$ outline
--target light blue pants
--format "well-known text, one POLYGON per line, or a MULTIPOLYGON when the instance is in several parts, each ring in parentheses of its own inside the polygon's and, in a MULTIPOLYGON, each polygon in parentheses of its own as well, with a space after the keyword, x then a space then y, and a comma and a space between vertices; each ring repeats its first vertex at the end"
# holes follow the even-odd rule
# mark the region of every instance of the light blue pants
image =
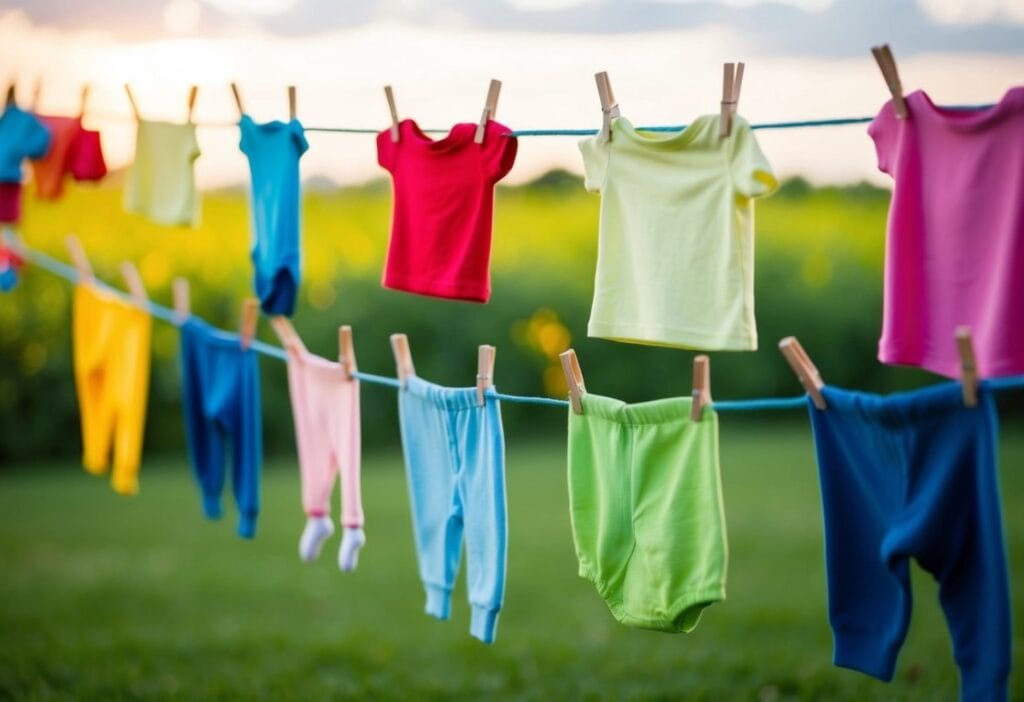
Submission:
POLYGON ((504 594, 507 544, 507 529, 504 463, 504 441, 499 402, 493 389, 488 389, 483 408, 477 405, 476 388, 445 388, 411 376, 399 394, 400 421, 419 569, 426 592, 426 613, 443 620, 449 617, 451 593, 459 564, 464 534, 466 547, 468 596, 472 608, 470 634, 486 643, 493 643, 504 594))

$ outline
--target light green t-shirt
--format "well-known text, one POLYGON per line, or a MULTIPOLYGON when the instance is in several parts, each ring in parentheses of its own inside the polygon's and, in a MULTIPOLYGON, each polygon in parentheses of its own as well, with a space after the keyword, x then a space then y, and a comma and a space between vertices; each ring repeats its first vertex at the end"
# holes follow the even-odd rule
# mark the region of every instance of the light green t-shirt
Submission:
POLYGON ((170 225, 192 225, 196 220, 198 211, 193 169, 193 163, 200 154, 194 123, 177 124, 159 121, 138 120, 135 160, 128 172, 125 187, 125 210, 142 215, 158 223, 170 225))
POLYGON ((730 136, 720 139, 718 115, 701 116, 680 132, 668 134, 637 131, 624 116, 613 120, 610 141, 602 143, 595 137, 580 141, 587 190, 601 192, 600 232, 594 297, 588 336, 627 342, 712 350, 753 350, 758 348, 753 299, 754 227, 753 199, 773 191, 778 184, 745 119, 734 115, 730 136))

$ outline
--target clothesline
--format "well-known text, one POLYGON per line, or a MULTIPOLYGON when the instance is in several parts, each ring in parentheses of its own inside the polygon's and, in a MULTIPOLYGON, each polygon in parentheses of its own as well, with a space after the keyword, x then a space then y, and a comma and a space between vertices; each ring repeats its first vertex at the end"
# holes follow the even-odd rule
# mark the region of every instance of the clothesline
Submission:
MULTIPOLYGON (((771 130, 797 128, 839 126, 870 123, 875 116, 860 116, 805 120, 752 123, 751 128, 755 130, 771 130)), ((551 136, 586 136, 598 134, 599 129, 591 128, 553 128, 549 129, 523 129, 510 131, 507 136, 520 137, 551 136)), ((379 128, 303 126, 305 132, 352 134, 376 134, 380 132, 379 128)), ((656 132, 676 132, 685 129, 687 124, 660 125, 636 127, 639 131, 656 132)), ((195 121, 196 126, 212 128, 234 128, 238 126, 238 121, 219 120, 221 121, 195 121)), ((135 121, 134 117, 116 113, 90 112, 104 119, 120 121, 135 121)), ((961 105, 945 106, 941 109, 954 110, 980 110, 992 108, 992 103, 976 105, 961 105)), ((426 133, 443 134, 449 133, 450 129, 436 128, 428 128, 420 130, 426 133)))

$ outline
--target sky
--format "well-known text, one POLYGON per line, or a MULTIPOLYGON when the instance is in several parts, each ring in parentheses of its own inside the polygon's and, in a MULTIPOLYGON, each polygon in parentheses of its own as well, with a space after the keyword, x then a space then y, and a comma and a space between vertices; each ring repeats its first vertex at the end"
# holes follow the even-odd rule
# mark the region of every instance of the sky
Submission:
MULTIPOLYGON (((0 0, 0 64, 17 84, 20 103, 29 107, 37 81, 41 86, 37 110, 51 114, 77 113, 82 83, 93 87, 85 121, 103 132, 109 163, 121 167, 132 160, 134 125, 122 85, 130 82, 144 118, 183 121, 189 85, 200 86, 195 118, 201 125, 197 179, 201 187, 236 185, 247 180, 246 161, 238 149, 237 114, 228 85, 237 81, 247 108, 258 121, 287 117, 286 85, 297 85, 299 119, 307 126, 387 127, 389 119, 382 86, 392 84, 401 117, 413 117, 421 126, 446 129, 458 121, 478 121, 491 77, 504 81, 496 119, 514 128, 597 128, 601 115, 593 74, 607 69, 623 114, 637 124, 682 124, 719 107, 723 61, 747 63, 739 110, 752 123, 875 114, 890 95, 870 54, 872 44, 890 43, 906 92, 922 88, 939 104, 992 104, 1024 76, 1024 0, 485 0, 387 0, 357 3, 328 0, 134 0, 128 13, 122 0, 33 0, 26 4, 0 0)), ((863 125, 757 132, 760 143, 780 176, 803 175, 818 183, 887 182, 875 167, 873 148, 863 125)), ((372 135, 313 134, 301 167, 304 178, 323 177, 344 185, 381 176, 372 135)), ((574 137, 524 137, 509 182, 524 182, 555 166, 581 171, 574 137)))

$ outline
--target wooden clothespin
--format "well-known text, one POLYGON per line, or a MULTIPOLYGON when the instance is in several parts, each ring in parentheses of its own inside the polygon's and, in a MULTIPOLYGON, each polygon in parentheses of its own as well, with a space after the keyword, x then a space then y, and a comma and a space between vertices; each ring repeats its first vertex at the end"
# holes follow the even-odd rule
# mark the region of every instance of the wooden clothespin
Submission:
POLYGON ((391 121, 390 133, 393 142, 398 143, 400 132, 398 114, 392 88, 390 85, 385 85, 384 90, 389 109, 391 121))
POLYGON ((289 109, 289 120, 295 120, 297 115, 296 98, 296 87, 293 85, 289 85, 287 89, 289 109))
POLYGON ((187 122, 191 124, 193 117, 194 107, 197 99, 198 87, 197 85, 192 85, 189 92, 188 101, 187 122))
POLYGON ((595 78, 601 106, 602 114, 602 127, 599 135, 599 139, 602 143, 607 142, 611 139, 611 124, 612 120, 620 116, 620 109, 611 87, 609 78, 606 71, 602 71, 595 74, 595 78))
POLYGON ((493 78, 490 82, 484 108, 475 133, 474 142, 478 144, 483 144, 487 122, 495 117, 502 82, 493 78))
POLYGON ((478 366, 476 378, 477 401, 479 406, 484 406, 485 402, 485 394, 486 390, 494 385, 493 381, 496 351, 496 347, 491 345, 480 345, 478 348, 478 366))
POLYGON ((82 88, 80 99, 80 106, 79 119, 85 116, 86 109, 91 88, 89 84, 85 83, 82 88))
POLYGON ((415 375, 415 370, 411 355, 407 337, 405 334, 397 333, 391 335, 390 340, 396 364, 397 373, 399 381, 403 385, 408 378, 415 375))
POLYGON ((5 107, 9 107, 16 106, 16 81, 12 79, 8 87, 6 95, 5 103, 5 107))
POLYGON ((230 86, 239 115, 239 117, 243 116, 245 112, 240 94, 240 90, 235 82, 231 82, 230 86))
POLYGON ((94 281, 94 275, 91 265, 79 240, 75 235, 69 234, 66 238, 66 244, 74 266, 78 275, 77 283, 81 284, 90 283, 94 281))
POLYGON ((903 89, 893 55, 888 43, 880 46, 872 47, 871 51, 877 63, 892 96, 894 109, 898 118, 906 118, 909 114, 903 94, 903 89))
POLYGON ((255 336, 259 315, 259 299, 254 298, 247 298, 243 303, 240 330, 240 344, 243 349, 249 348, 255 336))
POLYGON ((353 373, 357 371, 357 366, 354 348, 352 329, 350 325, 341 325, 338 331, 339 355, 339 361, 346 381, 350 381, 354 380, 353 373))
POLYGON ((790 336, 783 339, 779 342, 779 348, 799 380, 813 400, 815 407, 820 410, 824 410, 827 406, 821 390, 825 386, 817 368, 803 348, 795 337, 790 336))
POLYGON ((270 319, 271 325, 281 342, 283 347, 289 351, 299 351, 305 348, 297 332, 287 317, 282 315, 275 315, 270 319))
POLYGON ((173 305, 176 321, 180 323, 184 322, 190 315, 190 290, 188 280, 182 277, 175 277, 172 282, 172 289, 173 305))
POLYGON ((731 127, 732 117, 737 111, 745 65, 742 61, 738 63, 725 63, 723 69, 723 80, 722 99, 720 107, 720 129, 719 136, 724 138, 731 134, 731 127))
POLYGON ((955 338, 960 359, 962 392, 965 407, 977 407, 977 394, 979 379, 975 355, 972 340, 971 329, 967 326, 960 326, 955 329, 955 338))
POLYGON ((701 421, 703 408, 711 404, 712 400, 710 389, 710 361, 708 356, 702 354, 695 357, 693 363, 693 374, 691 420, 697 422, 701 421))
POLYGON ((574 350, 570 348, 559 355, 563 371, 567 381, 569 390, 570 402, 573 412, 579 415, 583 415, 582 400, 582 396, 586 394, 586 390, 582 373, 577 357, 574 350))
POLYGON ((131 106, 132 110, 134 116, 137 121, 141 119, 140 112, 136 101, 132 92, 129 84, 125 82, 124 87, 128 99, 131 106))
POLYGON ((141 309, 146 310, 148 307, 148 296, 137 267, 129 261, 124 261, 121 266, 121 272, 134 304, 141 309))

